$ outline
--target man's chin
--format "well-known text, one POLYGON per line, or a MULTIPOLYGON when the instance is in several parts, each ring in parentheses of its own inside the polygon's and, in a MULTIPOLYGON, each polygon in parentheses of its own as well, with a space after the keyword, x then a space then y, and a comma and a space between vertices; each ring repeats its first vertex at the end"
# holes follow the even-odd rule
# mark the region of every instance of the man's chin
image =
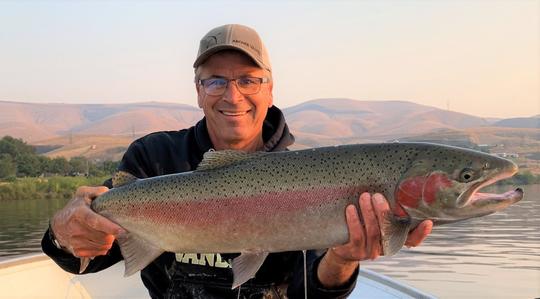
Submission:
POLYGON ((237 130, 233 131, 230 131, 222 132, 221 136, 221 140, 225 141, 228 143, 232 143, 232 144, 236 143, 240 143, 244 141, 250 140, 249 136, 240 130, 236 131, 237 130))

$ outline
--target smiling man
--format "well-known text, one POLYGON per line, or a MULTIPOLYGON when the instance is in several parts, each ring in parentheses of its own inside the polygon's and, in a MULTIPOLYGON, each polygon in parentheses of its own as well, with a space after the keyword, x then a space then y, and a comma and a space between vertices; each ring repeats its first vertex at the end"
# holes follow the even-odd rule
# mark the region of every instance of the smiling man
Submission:
POLYGON ((209 136, 216 150, 225 149, 237 149, 247 151, 256 151, 262 149, 264 144, 261 129, 269 108, 272 107, 272 83, 268 72, 254 64, 250 58, 238 51, 230 50, 224 50, 211 56, 201 65, 196 64, 196 78, 199 107, 203 109, 206 119, 209 136))
MULTIPOLYGON (((118 169, 140 178, 190 171, 196 169, 206 151, 213 150, 233 149, 251 152, 258 151, 283 151, 295 141, 289 131, 282 112, 273 105, 272 85, 272 71, 267 52, 258 34, 249 27, 232 24, 218 27, 210 31, 201 41, 198 55, 194 64, 199 107, 203 109, 205 117, 192 127, 178 131, 157 132, 138 139, 129 146, 118 169)), ((242 285, 241 290, 230 290, 233 278, 229 261, 238 254, 164 253, 141 271, 142 280, 153 298, 290 298, 304 298, 304 272, 302 252, 283 252, 270 254, 254 278, 242 285)), ((65 270, 77 274, 80 266, 79 257, 94 257, 83 273, 97 272, 123 259, 114 238, 122 232, 122 228, 92 211, 89 206, 92 200, 112 187, 109 180, 103 187, 80 187, 71 201, 51 219, 51 224, 42 241, 43 251, 65 270)), ((344 211, 348 222, 349 242, 318 255, 315 251, 307 251, 307 291, 310 298, 344 298, 351 292, 355 284, 359 261, 377 258, 381 253, 381 238, 379 225, 390 208, 381 194, 365 194, 360 195, 361 218, 353 204, 344 211)), ((430 233, 432 223, 427 220, 412 231, 406 244, 415 247, 430 233)))

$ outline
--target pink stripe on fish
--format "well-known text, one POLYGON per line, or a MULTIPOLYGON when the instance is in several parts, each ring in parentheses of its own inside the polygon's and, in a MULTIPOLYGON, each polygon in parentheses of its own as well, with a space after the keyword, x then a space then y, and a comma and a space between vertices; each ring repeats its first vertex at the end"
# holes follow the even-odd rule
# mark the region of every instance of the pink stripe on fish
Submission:
POLYGON ((255 217, 261 220, 270 219, 278 215, 284 215, 297 212, 298 210, 321 209, 322 205, 338 204, 344 206, 344 201, 339 199, 358 193, 358 187, 340 187, 326 188, 321 188, 297 191, 272 192, 251 196, 208 198, 204 201, 161 201, 138 203, 126 208, 127 215, 131 217, 141 217, 149 220, 153 219, 166 221, 166 223, 198 226, 213 223, 220 223, 234 219, 241 220, 247 217, 253 218, 255 217))

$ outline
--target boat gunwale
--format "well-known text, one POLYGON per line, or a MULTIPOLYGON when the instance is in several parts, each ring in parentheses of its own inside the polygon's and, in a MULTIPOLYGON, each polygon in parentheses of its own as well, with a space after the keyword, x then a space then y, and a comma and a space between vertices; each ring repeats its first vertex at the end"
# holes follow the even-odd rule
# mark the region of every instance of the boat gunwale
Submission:
POLYGON ((4 269, 16 266, 18 266, 35 262, 44 261, 51 259, 43 253, 36 253, 34 254, 30 254, 11 257, 7 256, 5 260, 0 260, 0 269, 4 269))
MULTIPOLYGON (((364 278, 387 288, 411 297, 413 298, 426 299, 432 299, 436 297, 411 286, 400 282, 392 278, 368 269, 362 268, 359 269, 358 279, 364 278)), ((20 256, 8 257, 4 260, 0 260, 0 270, 32 263, 52 260, 46 255, 42 253, 35 253, 20 256)), ((374 285, 365 280, 361 282, 371 285, 373 287, 374 285)), ((387 292, 387 290, 383 290, 381 291, 387 292)))

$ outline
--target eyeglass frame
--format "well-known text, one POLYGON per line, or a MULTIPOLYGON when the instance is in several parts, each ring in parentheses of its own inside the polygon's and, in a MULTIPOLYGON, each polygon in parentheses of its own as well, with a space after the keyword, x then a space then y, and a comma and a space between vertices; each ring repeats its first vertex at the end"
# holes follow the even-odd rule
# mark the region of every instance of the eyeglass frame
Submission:
POLYGON ((201 86, 202 86, 206 94, 213 96, 220 96, 224 94, 229 86, 231 81, 233 81, 236 85, 239 92, 243 95, 253 95, 259 93, 261 89, 262 84, 265 83, 270 83, 270 78, 266 77, 244 76, 243 77, 228 79, 230 78, 220 77, 212 77, 204 79, 200 79, 196 80, 196 83, 201 86), (204 81, 209 80, 211 79, 222 79, 227 81, 227 83, 221 94, 209 94, 206 89, 204 85, 204 81), (240 90, 241 89, 237 82, 237 80, 242 79, 246 79, 244 78, 258 79, 261 81, 258 85, 258 89, 256 92, 250 93, 245 93, 240 90))

